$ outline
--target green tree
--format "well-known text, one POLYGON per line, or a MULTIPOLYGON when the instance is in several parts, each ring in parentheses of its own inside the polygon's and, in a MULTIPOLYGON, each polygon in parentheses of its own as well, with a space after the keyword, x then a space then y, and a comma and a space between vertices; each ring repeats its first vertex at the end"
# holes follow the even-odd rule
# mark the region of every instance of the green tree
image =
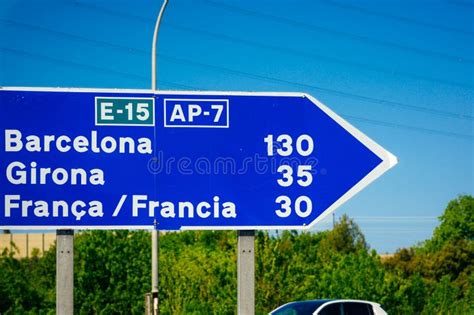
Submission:
POLYGON ((160 288, 160 314, 231 314, 235 312, 237 291, 236 286, 236 239, 235 232, 192 231, 175 233, 166 233, 161 237, 160 260, 160 288))
POLYGON ((142 314, 144 309, 144 294, 149 290, 150 276, 150 240, 149 233, 142 231, 137 232, 125 231, 93 231, 80 233, 75 239, 75 309, 78 314, 142 314))
POLYGON ((335 251, 342 254, 353 253, 357 252, 360 250, 367 251, 369 247, 366 241, 364 236, 359 227, 354 221, 344 214, 333 228, 321 242, 321 246, 320 251, 335 251))
MULTIPOLYGON (((449 204, 432 239, 420 245, 399 250, 393 257, 382 262, 375 251, 370 251, 362 232, 355 222, 346 216, 342 217, 331 231, 315 233, 288 231, 278 233, 258 232, 256 239, 256 314, 263 314, 288 301, 323 298, 353 298, 373 300, 382 304, 389 314, 474 314, 474 241, 472 237, 472 197, 461 196, 449 204)), ((161 234, 160 243, 160 310, 162 314, 234 314, 236 309, 236 252, 237 240, 235 231, 187 231, 161 234)), ((144 307, 144 294, 150 290, 150 234, 144 231, 91 231, 77 234, 75 240, 75 308, 77 314, 142 314, 144 307)), ((55 314, 55 247, 42 256, 34 255, 27 259, 18 259, 6 249, 0 256, 0 314, 55 314)))
POLYGON ((433 251, 439 250, 446 242, 462 240, 474 241, 474 197, 467 195, 462 195, 449 203, 443 214, 440 218, 440 225, 435 228, 432 239, 427 242, 426 247, 428 250, 433 251))
POLYGON ((51 254, 47 252, 45 257, 41 258, 34 254, 31 258, 24 258, 18 259, 14 258, 15 252, 18 249, 13 245, 14 250, 10 252, 6 249, 0 256, 0 313, 5 314, 47 314, 53 305, 51 301, 49 279, 43 275, 50 269, 47 262, 51 254))
POLYGON ((257 239, 257 310, 257 314, 264 314, 280 305, 291 301, 298 300, 328 298, 364 298, 373 297, 380 298, 383 293, 385 272, 383 266, 375 252, 369 253, 368 246, 362 233, 357 224, 346 216, 342 216, 332 231, 316 233, 299 233, 286 231, 276 236, 270 236, 265 233, 259 233, 257 239))
POLYGON ((456 312, 459 311, 457 304, 455 307, 455 303, 459 300, 460 289, 452 284, 450 280, 449 276, 442 277, 440 282, 436 285, 427 302, 427 305, 423 308, 422 314, 468 314, 463 312, 456 312))
POLYGON ((393 257, 388 259, 384 264, 388 271, 396 277, 398 285, 395 295, 394 302, 399 301, 398 306, 392 302, 393 308, 389 309, 395 314, 474 314, 471 305, 474 305, 473 287, 474 253, 474 199, 470 196, 461 196, 449 203, 440 219, 440 224, 435 230, 431 239, 419 245, 410 248, 400 249, 393 257), (409 299, 415 295, 416 299, 409 299), (421 309, 422 304, 426 305, 421 309))

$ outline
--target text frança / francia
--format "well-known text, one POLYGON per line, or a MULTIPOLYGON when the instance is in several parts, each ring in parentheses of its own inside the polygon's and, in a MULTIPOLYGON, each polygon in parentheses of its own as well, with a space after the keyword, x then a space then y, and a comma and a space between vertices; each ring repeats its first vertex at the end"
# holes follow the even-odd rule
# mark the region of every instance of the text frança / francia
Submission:
MULTIPOLYGON (((152 218, 159 217, 163 219, 184 218, 226 218, 231 219, 237 217, 236 205, 232 202, 221 202, 219 196, 213 196, 211 201, 202 201, 195 203, 188 201, 163 201, 149 200, 148 195, 130 195, 122 194, 116 205, 104 211, 104 204, 99 200, 92 200, 88 201, 78 200, 71 201, 64 197, 51 201, 24 199, 20 194, 6 194, 4 198, 4 205, 5 217, 17 216, 28 217, 32 216, 36 218, 59 217, 67 218, 71 216, 80 221, 85 216, 92 218, 108 215, 118 217, 122 209, 130 209, 133 217, 146 216, 152 218)), ((153 144, 151 138, 143 137, 136 139, 132 137, 117 137, 107 136, 101 137, 97 131, 92 130, 89 136, 80 135, 73 137, 66 135, 25 135, 18 129, 6 129, 4 134, 5 152, 14 154, 18 152, 25 151, 32 153, 85 153, 90 152, 98 154, 134 154, 153 155, 153 144)), ((11 185, 41 185, 102 186, 106 185, 106 177, 103 170, 97 167, 89 169, 85 169, 80 167, 67 169, 59 167, 52 168, 45 165, 40 165, 35 161, 10 161, 5 169, 5 177, 11 185)))

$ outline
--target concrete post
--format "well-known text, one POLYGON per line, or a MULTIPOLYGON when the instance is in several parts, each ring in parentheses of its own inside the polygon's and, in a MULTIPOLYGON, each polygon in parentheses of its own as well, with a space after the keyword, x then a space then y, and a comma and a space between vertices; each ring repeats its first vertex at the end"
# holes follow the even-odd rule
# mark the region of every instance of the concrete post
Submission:
POLYGON ((74 314, 74 300, 73 296, 74 282, 74 263, 73 259, 74 253, 73 249, 74 243, 74 230, 57 230, 56 259, 56 315, 70 315, 74 314))
POLYGON ((240 230, 238 233, 238 287, 238 315, 255 315, 255 255, 254 251, 255 245, 255 231, 251 230, 240 230))

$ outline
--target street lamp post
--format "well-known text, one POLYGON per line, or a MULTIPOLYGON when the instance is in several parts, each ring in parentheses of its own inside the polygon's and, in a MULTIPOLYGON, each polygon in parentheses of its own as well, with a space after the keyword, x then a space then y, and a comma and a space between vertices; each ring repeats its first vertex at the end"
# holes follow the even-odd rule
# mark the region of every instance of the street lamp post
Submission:
MULTIPOLYGON (((159 254, 159 237, 158 222, 154 221, 154 228, 151 234, 152 240, 151 239, 152 249, 152 290, 153 312, 154 315, 159 315, 158 296, 158 288, 159 290, 158 276, 159 262, 158 264, 159 254)), ((162 17, 168 3, 168 0, 164 0, 157 18, 154 31, 153 38, 152 46, 151 75, 151 88, 153 91, 157 90, 156 69, 156 50, 158 37, 158 33, 162 17)))

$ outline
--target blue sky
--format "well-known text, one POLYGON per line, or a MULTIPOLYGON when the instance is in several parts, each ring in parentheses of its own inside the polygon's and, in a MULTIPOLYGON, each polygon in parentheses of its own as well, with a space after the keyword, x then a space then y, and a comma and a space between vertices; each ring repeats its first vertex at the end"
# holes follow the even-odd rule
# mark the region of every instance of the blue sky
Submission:
MULTIPOLYGON (((460 194, 474 194, 474 125, 473 120, 474 78, 474 2, 465 0, 426 1, 355 1, 339 0, 281 1, 170 0, 159 35, 158 58, 158 85, 159 89, 257 91, 294 91, 310 93, 398 157, 398 165, 336 211, 336 217, 346 213, 359 223, 371 246, 381 252, 392 252, 398 248, 412 245, 430 237, 448 201, 460 194)), ((154 21, 162 1, 139 0, 133 1, 77 0, 46 1, 2 0, 0 6, 0 86, 88 87, 101 88, 150 88, 150 51, 154 21)), ((330 220, 319 225, 319 230, 332 225, 330 220)))

